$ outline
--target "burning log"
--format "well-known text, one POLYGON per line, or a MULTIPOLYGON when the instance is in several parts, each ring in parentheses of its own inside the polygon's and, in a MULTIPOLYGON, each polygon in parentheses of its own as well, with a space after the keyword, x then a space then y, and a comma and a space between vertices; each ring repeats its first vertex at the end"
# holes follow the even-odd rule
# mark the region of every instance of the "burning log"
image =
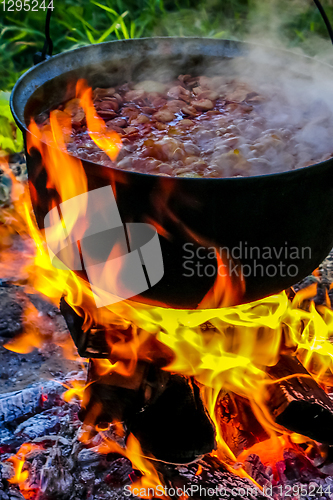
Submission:
POLYGON ((168 484, 168 488, 174 488, 184 492, 184 496, 188 495, 194 498, 205 498, 209 497, 213 500, 222 498, 228 500, 260 499, 270 500, 270 489, 264 488, 263 492, 252 482, 248 479, 242 478, 227 470, 225 466, 216 458, 211 456, 205 456, 203 459, 196 463, 185 466, 163 466, 163 475, 168 484))
POLYGON ((332 250, 319 267, 321 282, 325 285, 329 287, 333 282, 333 250, 332 250))
POLYGON ((267 374, 276 382, 267 385, 266 400, 266 404, 276 423, 292 431, 309 437, 322 443, 333 444, 333 403, 324 391, 317 383, 296 357, 281 354, 279 362, 274 366, 267 368, 267 374))
MULTIPOLYGON (((213 424, 201 400, 199 388, 192 380, 176 375, 171 375, 150 364, 138 389, 112 385, 112 378, 115 377, 116 383, 121 384, 121 378, 115 373, 103 377, 103 383, 96 381, 87 387, 83 401, 83 406, 87 398, 87 404, 78 416, 87 424, 93 425, 99 422, 122 421, 130 432, 139 440, 143 450, 147 454, 151 454, 157 459, 174 463, 188 463, 203 455, 212 451, 215 447, 215 432, 213 424), (110 379, 109 386, 106 382, 108 377, 110 379)), ((137 370, 143 364, 138 363, 137 370)))
POLYGON ((43 409, 51 408, 55 401, 65 389, 59 382, 53 381, 48 381, 43 383, 35 384, 20 391, 2 394, 0 396, 0 427, 5 424, 9 424, 23 418, 27 418, 37 413, 43 409))
POLYGON ((217 421, 220 428, 221 434, 224 440, 234 454, 238 456, 243 450, 248 449, 257 443, 265 440, 269 437, 253 413, 250 402, 246 399, 233 393, 221 391, 217 402, 216 411, 217 421))
MULTIPOLYGON (((89 384, 86 388, 79 417, 87 424, 94 425, 98 423, 121 421, 139 440, 144 452, 164 461, 176 463, 188 463, 203 455, 212 451, 215 447, 215 432, 213 424, 202 402, 198 386, 190 379, 177 375, 171 375, 160 368, 171 362, 170 351, 152 337, 145 344, 152 362, 138 360, 134 371, 129 378, 111 370, 102 376, 98 372, 98 361, 92 358, 106 357, 114 363, 120 359, 112 354, 112 340, 117 341, 116 329, 108 329, 97 326, 86 333, 82 332, 83 319, 62 299, 59 306, 81 355, 89 355, 91 358, 88 377, 89 384), (91 335, 93 330, 101 334, 91 335), (105 339, 109 334, 109 344, 105 339)), ((130 338, 131 333, 129 328, 126 335, 130 338)))
POLYGON ((188 463, 207 453, 211 452, 215 447, 215 431, 211 420, 200 397, 199 387, 190 379, 176 375, 171 375, 163 392, 154 403, 150 405, 137 415, 133 421, 130 430, 140 442, 144 452, 149 452, 155 457, 166 462, 179 463, 188 463))

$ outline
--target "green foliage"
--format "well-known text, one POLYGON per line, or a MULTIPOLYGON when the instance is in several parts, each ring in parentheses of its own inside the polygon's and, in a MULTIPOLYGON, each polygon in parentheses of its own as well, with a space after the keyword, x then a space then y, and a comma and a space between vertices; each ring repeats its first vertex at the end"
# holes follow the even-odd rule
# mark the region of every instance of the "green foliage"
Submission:
POLYGON ((0 149, 10 153, 20 152, 23 148, 23 139, 22 135, 20 131, 16 126, 10 109, 9 102, 9 93, 5 92, 0 92, 0 149))
MULTIPOLYGON (((267 28, 268 18, 271 14, 279 23, 278 35, 291 46, 304 44, 313 33, 327 37, 325 26, 312 0, 53 0, 54 8, 51 21, 51 36, 54 43, 54 54, 91 43, 97 43, 117 39, 159 35, 184 36, 199 36, 241 38, 250 33, 254 23, 267 28)), ((10 90, 20 75, 32 65, 33 54, 42 48, 44 43, 44 25, 46 12, 42 8, 35 12, 28 11, 4 12, 0 2, 0 89, 10 90)), ((322 0, 329 15, 333 19, 333 0, 322 0)))
MULTIPOLYGON (((115 39, 134 38, 151 35, 158 18, 162 18, 165 13, 163 0, 95 0, 53 0, 54 9, 52 13, 51 24, 51 35, 54 45, 54 54, 92 43, 98 43, 115 39)), ((18 77, 32 65, 33 54, 42 49, 44 42, 44 30, 46 11, 41 9, 35 12, 17 12, 3 12, 3 4, 0 2, 0 89, 9 90, 13 87, 18 77)))
MULTIPOLYGON (((54 43, 54 54, 88 44, 126 38, 138 38, 144 36, 164 35, 169 36, 197 36, 241 38, 253 32, 253 25, 262 26, 262 33, 271 29, 273 17, 276 30, 275 35, 290 46, 303 46, 315 34, 327 37, 326 28, 312 0, 53 0, 54 8, 51 21, 51 36, 54 43)), ((32 55, 43 47, 44 37, 45 10, 12 12, 4 11, 2 0, 0 4, 0 90, 10 90, 20 75, 32 65, 32 55)), ((333 0, 322 0, 330 18, 333 19, 333 0)), ((312 45, 308 43, 309 51, 312 45)))
MULTIPOLYGON (((303 50, 311 55, 316 53, 316 45, 311 42, 319 36, 328 40, 326 28, 321 17, 312 0, 53 0, 54 8, 51 21, 51 35, 54 45, 54 54, 85 45, 126 38, 139 38, 145 36, 193 36, 223 38, 243 38, 248 35, 265 36, 269 32, 289 47, 301 46, 303 50)), ((44 42, 44 29, 46 10, 40 9, 36 12, 28 11, 4 12, 2 0, 0 0, 0 89, 10 91, 20 75, 32 66, 33 54, 42 49, 44 42)), ((15 127, 9 108, 7 95, 0 93, 0 149, 5 149, 10 152, 19 151, 23 146, 21 134, 15 127)), ((333 0, 322 0, 324 6, 330 19, 333 20, 333 0)))

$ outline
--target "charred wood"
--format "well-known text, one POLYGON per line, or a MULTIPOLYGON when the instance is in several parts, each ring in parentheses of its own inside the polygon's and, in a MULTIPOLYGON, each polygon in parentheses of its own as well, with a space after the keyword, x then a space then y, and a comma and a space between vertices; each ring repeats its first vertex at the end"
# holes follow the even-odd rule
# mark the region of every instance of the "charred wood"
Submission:
POLYGON ((217 402, 216 411, 217 421, 224 440, 234 454, 238 456, 243 450, 248 449, 255 444, 268 439, 268 435, 258 421, 253 412, 249 401, 233 393, 221 391, 217 402))
POLYGON ((0 394, 0 427, 6 425, 16 422, 20 419, 27 418, 43 410, 50 408, 54 405, 55 401, 65 390, 61 383, 54 381, 46 381, 46 382, 33 385, 22 390, 4 394, 0 394))
POLYGON ((279 362, 274 366, 267 369, 268 374, 275 383, 266 385, 266 404, 270 412, 276 423, 292 431, 309 437, 322 443, 333 444, 333 403, 325 392, 317 383, 295 356, 289 356, 281 353, 279 362))
POLYGON ((209 497, 213 500, 221 498, 229 500, 240 500, 245 498, 249 500, 260 499, 264 499, 268 500, 272 497, 263 493, 254 483, 247 479, 239 477, 226 469, 225 465, 215 457, 210 456, 206 456, 198 462, 184 466, 163 466, 162 473, 170 488, 179 488, 192 498, 200 499, 209 497))

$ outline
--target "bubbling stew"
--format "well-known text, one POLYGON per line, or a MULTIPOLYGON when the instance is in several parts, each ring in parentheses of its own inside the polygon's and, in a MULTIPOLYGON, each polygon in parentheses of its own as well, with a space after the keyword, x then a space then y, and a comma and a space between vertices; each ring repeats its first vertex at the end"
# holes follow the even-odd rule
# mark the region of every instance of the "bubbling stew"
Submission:
MULTIPOLYGON (((77 97, 61 104, 58 109, 71 117, 72 130, 66 137, 66 148, 69 153, 81 159, 124 170, 174 177, 216 178, 261 175, 297 169, 330 158, 333 153, 333 120, 330 111, 323 102, 309 100, 301 109, 295 108, 290 100, 284 97, 282 89, 272 84, 258 88, 241 79, 224 76, 201 76, 181 75, 177 79, 166 83, 150 80, 135 83, 131 82, 115 87, 93 89, 93 105, 98 116, 105 121, 106 129, 117 132, 121 139, 121 148, 116 161, 112 161, 90 137, 85 114, 77 97)), ((41 129, 49 126, 49 113, 42 113, 36 121, 41 129)))

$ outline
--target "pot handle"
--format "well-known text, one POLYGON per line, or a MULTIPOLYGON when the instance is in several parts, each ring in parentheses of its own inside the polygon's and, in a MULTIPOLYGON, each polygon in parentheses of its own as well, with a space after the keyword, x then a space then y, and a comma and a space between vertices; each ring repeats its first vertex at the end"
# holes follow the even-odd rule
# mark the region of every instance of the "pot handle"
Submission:
POLYGON ((52 56, 53 48, 53 43, 50 36, 50 21, 53 8, 47 8, 47 9, 45 25, 45 38, 44 46, 41 52, 34 53, 33 60, 34 65, 38 64, 43 61, 51 57, 52 56))
POLYGON ((328 18, 324 9, 319 0, 314 0, 314 2, 318 9, 326 26, 328 33, 333 45, 333 31, 332 26, 328 18))
MULTIPOLYGON (((34 55, 33 59, 34 65, 38 64, 43 61, 51 57, 53 50, 53 43, 50 36, 50 21, 53 8, 48 8, 46 13, 45 30, 45 39, 44 46, 42 52, 38 52, 34 55)), ((321 3, 319 0, 314 0, 315 5, 318 9, 325 24, 332 43, 333 45, 333 28, 321 3)))

